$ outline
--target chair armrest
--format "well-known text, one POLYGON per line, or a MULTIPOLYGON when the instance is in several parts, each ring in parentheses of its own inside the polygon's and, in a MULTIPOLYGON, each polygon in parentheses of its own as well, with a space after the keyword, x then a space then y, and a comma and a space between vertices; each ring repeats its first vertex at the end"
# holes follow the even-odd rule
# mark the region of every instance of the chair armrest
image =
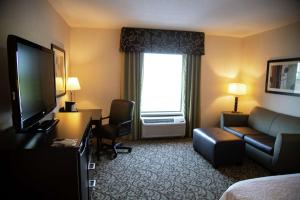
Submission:
POLYGON ((110 116, 105 116, 107 117, 101 117, 100 120, 99 127, 103 126, 102 125, 102 121, 106 119, 110 118, 110 116))
POLYGON ((227 112, 223 112, 221 115, 220 122, 220 126, 223 130, 224 126, 230 127, 231 126, 241 127, 242 126, 248 126, 248 119, 249 115, 247 114, 235 113, 227 112))
POLYGON ((129 120, 118 124, 118 128, 128 128, 128 130, 131 126, 131 124, 132 120, 129 120))
POLYGON ((281 133, 277 135, 274 148, 274 153, 273 157, 272 164, 275 170, 280 171, 287 171, 300 170, 300 158, 299 154, 300 150, 300 133, 281 133))
POLYGON ((118 124, 118 126, 121 126, 125 124, 133 122, 131 121, 133 120, 129 120, 118 124))
POLYGON ((107 117, 101 117, 100 120, 102 120, 110 118, 110 116, 105 116, 107 117))

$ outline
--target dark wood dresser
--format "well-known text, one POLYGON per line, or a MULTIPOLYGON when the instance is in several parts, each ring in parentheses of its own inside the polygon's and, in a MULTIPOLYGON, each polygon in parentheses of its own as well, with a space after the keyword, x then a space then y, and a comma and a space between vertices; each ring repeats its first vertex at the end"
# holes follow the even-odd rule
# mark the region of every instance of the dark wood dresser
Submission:
POLYGON ((89 139, 91 135, 92 112, 77 112, 75 113, 56 113, 54 117, 60 121, 53 130, 47 133, 40 133, 36 132, 30 133, 16 133, 12 130, 0 134, 0 192, 0 199, 23 199, 80 200, 86 200, 90 199, 89 188, 89 169, 88 171, 90 149, 89 144, 89 139))

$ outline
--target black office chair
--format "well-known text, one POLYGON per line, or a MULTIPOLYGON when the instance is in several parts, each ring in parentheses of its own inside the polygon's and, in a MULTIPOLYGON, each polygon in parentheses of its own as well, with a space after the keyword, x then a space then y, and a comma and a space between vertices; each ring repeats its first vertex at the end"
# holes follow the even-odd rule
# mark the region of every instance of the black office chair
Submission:
POLYGON ((117 99, 112 101, 110 111, 110 115, 101 119, 101 123, 99 128, 94 128, 93 133, 97 138, 97 159, 99 160, 100 149, 104 149, 101 147, 107 146, 113 150, 112 160, 116 158, 118 153, 117 149, 125 149, 129 154, 131 151, 131 147, 122 146, 122 143, 116 143, 116 139, 123 136, 130 134, 132 129, 132 123, 134 107, 135 102, 125 100, 117 99), (103 144, 102 142, 102 138, 113 140, 111 145, 103 144), (102 125, 102 120, 106 119, 109 118, 109 124, 102 125))

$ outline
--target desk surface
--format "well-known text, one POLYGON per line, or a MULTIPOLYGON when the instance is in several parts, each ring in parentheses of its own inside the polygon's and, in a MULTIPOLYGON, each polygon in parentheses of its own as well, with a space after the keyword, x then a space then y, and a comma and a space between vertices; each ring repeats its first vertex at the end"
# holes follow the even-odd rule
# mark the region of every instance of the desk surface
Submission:
POLYGON ((81 141, 84 136, 84 134, 91 120, 91 112, 74 112, 70 113, 55 113, 55 118, 57 118, 61 121, 57 124, 52 134, 54 138, 63 139, 67 139, 65 138, 72 139, 77 139, 77 146, 79 146, 81 141))
POLYGON ((102 116, 102 109, 78 109, 78 112, 87 112, 91 113, 92 117, 92 120, 100 120, 102 116))
POLYGON ((85 112, 69 112, 55 113, 55 118, 59 119, 59 121, 55 128, 51 132, 47 133, 38 132, 32 133, 16 133, 14 129, 11 130, 4 133, 0 134, 0 150, 8 150, 23 149, 48 148, 52 143, 54 139, 62 139, 66 138, 71 139, 77 139, 77 142, 75 148, 78 148, 85 133, 91 122, 92 113, 87 111, 85 112))

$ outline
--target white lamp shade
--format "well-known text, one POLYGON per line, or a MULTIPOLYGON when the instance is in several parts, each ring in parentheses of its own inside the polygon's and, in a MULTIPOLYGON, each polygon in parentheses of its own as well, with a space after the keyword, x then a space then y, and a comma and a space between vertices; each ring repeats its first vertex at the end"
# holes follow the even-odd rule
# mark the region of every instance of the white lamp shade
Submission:
POLYGON ((65 89, 73 91, 75 90, 79 90, 81 89, 78 78, 76 77, 68 77, 67 82, 67 88, 65 89))
POLYGON ((236 95, 245 95, 247 92, 247 86, 245 84, 241 83, 230 83, 228 87, 228 93, 236 95))

